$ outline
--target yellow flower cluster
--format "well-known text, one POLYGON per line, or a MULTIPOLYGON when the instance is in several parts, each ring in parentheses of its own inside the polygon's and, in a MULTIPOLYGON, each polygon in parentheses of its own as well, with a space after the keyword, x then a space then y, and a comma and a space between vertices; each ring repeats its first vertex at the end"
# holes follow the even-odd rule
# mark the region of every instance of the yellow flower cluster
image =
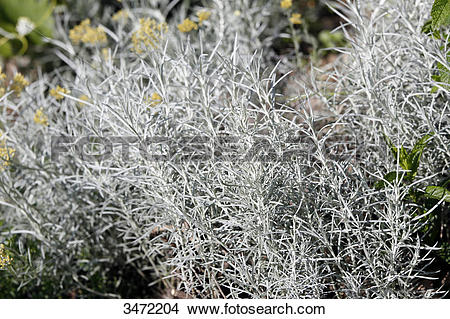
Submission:
POLYGON ((179 31, 184 33, 189 32, 193 30, 197 30, 198 29, 198 25, 194 22, 188 18, 187 19, 183 19, 185 20, 180 24, 178 26, 179 31))
POLYGON ((15 153, 15 149, 14 148, 10 148, 6 146, 6 142, 5 138, 2 138, 2 133, 0 130, 0 171, 3 171, 6 167, 10 165, 10 162, 12 158, 13 158, 15 153))
POLYGON ((197 14, 199 21, 198 25, 201 26, 203 22, 204 21, 208 20, 211 15, 211 12, 206 10, 203 10, 197 13, 197 14))
POLYGON ((300 13, 292 13, 292 15, 290 19, 289 19, 292 24, 302 24, 301 15, 300 13))
POLYGON ((132 38, 133 48, 136 53, 143 53, 143 48, 150 46, 154 48, 158 47, 159 42, 163 39, 163 34, 167 32, 168 28, 166 23, 158 23, 153 19, 145 18, 147 19, 141 18, 139 21, 140 25, 138 30, 133 33, 132 38))
POLYGON ((5 252, 4 245, 2 244, 0 244, 0 269, 3 270, 6 266, 10 265, 10 264, 13 259, 5 252))
POLYGON ((11 86, 11 89, 15 92, 17 96, 20 96, 20 94, 23 90, 24 88, 30 84, 29 81, 27 81, 21 73, 16 73, 14 77, 13 82, 11 86))
POLYGON ((292 0, 282 0, 280 3, 281 8, 286 9, 290 8, 292 5, 292 0))
POLYGON ((106 34, 102 27, 94 28, 90 26, 90 19, 86 19, 69 31, 69 37, 74 44, 79 44, 80 42, 88 44, 106 43, 107 39, 106 34))
POLYGON ((154 92, 151 96, 151 97, 146 99, 147 103, 149 103, 150 107, 154 107, 161 103, 162 101, 162 97, 156 92, 154 92))
POLYGON ((129 17, 129 13, 128 10, 123 9, 121 10, 120 10, 113 15, 112 18, 113 21, 124 21, 129 17))
POLYGON ((61 94, 69 94, 71 93, 70 90, 63 88, 58 85, 56 88, 50 90, 50 95, 54 97, 56 100, 60 100, 64 99, 64 96, 61 94))
POLYGON ((37 125, 38 124, 45 126, 48 126, 48 117, 44 114, 43 109, 41 106, 36 112, 34 117, 34 121, 37 125))
POLYGON ((204 21, 208 20, 211 15, 211 12, 206 10, 202 10, 197 13, 198 20, 198 24, 188 18, 184 19, 184 21, 180 24, 178 26, 179 31, 185 33, 189 32, 193 30, 197 30, 199 25, 200 27, 204 21))

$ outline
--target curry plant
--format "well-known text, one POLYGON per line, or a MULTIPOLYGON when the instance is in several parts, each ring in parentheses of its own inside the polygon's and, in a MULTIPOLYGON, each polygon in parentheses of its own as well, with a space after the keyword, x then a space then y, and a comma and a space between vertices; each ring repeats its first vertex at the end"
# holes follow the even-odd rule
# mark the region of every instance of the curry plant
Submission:
MULTIPOLYGON (((398 298, 431 297, 440 293, 438 287, 419 289, 420 281, 431 276, 429 253, 433 248, 416 235, 427 224, 416 207, 429 207, 427 203, 402 200, 399 189, 418 188, 418 176, 429 176, 450 165, 448 100, 429 92, 430 67, 441 50, 418 30, 431 1, 390 0, 342 1, 337 9, 346 21, 342 31, 350 45, 344 48, 335 68, 325 73, 327 81, 312 67, 309 82, 291 84, 298 97, 295 104, 280 103, 286 95, 275 86, 283 80, 286 65, 269 46, 282 28, 272 14, 280 15, 280 1, 251 0, 211 1, 209 6, 196 8, 193 13, 172 8, 169 0, 121 0, 129 16, 115 21, 111 15, 84 22, 85 17, 66 31, 65 15, 55 15, 57 30, 62 33, 58 54, 68 66, 43 75, 17 97, 8 91, 0 100, 5 107, 0 120, 6 147, 16 150, 11 163, 0 174, 0 204, 6 227, 0 229, 0 242, 4 242, 14 260, 2 278, 10 283, 8 287, 34 290, 40 279, 47 276, 64 291, 75 288, 102 296, 140 297, 129 290, 148 296, 129 277, 151 288, 159 285, 197 297, 244 298, 398 298), (367 172, 392 164, 392 156, 380 151, 379 123, 389 123, 386 134, 399 132, 420 141, 411 149, 392 147, 401 171, 390 181, 385 178, 383 195, 367 183, 367 172), (86 161, 72 144, 64 142, 64 153, 54 160, 51 135, 76 140, 92 136, 88 154, 99 154, 94 138, 131 137, 136 141, 153 139, 150 156, 141 156, 139 143, 114 145, 108 156, 86 161), (249 156, 236 160, 232 154, 247 154, 256 147, 295 155, 275 161, 249 156), (209 137, 215 156, 196 161, 193 150, 200 150, 189 140, 196 137, 209 137), (233 137, 227 157, 219 159, 214 137, 233 137), (416 134, 433 131, 434 152, 421 156, 430 139, 416 134), (211 12, 210 18, 201 22, 197 12, 211 12), (167 23, 167 32, 156 32, 160 23, 167 23), (17 235, 17 249, 9 242, 12 235, 17 235), (156 161, 153 156, 167 153, 171 156, 156 161), (171 141, 183 141, 180 147, 172 147, 171 141), (161 34, 157 43, 147 40, 161 34)), ((422 202, 445 202, 446 196, 435 199, 440 188, 431 193, 419 190, 422 202)), ((432 186, 447 188, 435 181, 432 186)))

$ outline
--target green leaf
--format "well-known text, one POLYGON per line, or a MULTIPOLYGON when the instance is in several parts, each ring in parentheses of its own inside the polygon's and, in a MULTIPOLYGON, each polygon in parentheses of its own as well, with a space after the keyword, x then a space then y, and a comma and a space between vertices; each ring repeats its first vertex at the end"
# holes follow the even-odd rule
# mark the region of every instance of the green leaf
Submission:
POLYGON ((429 19, 423 26, 421 32, 428 35, 430 37, 437 39, 442 39, 442 37, 439 30, 437 29, 433 29, 432 24, 432 19, 429 19))
POLYGON ((450 72, 449 68, 442 64, 438 62, 437 65, 438 68, 440 72, 440 75, 441 81, 447 84, 450 84, 450 72))
POLYGON ((5 42, 4 44, 0 45, 0 56, 6 58, 10 57, 14 55, 12 46, 10 42, 5 42))
POLYGON ((387 186, 388 183, 392 183, 393 181, 397 179, 397 173, 396 171, 392 171, 383 176, 383 180, 381 180, 376 183, 375 184, 375 189, 379 190, 387 186))
POLYGON ((428 199, 429 198, 440 200, 444 199, 444 201, 449 202, 450 202, 450 191, 443 187, 437 186, 428 186, 425 191, 425 195, 428 199))
POLYGON ((41 42, 41 36, 51 37, 54 29, 54 21, 52 15, 52 1, 48 0, 0 0, 1 21, 11 24, 15 27, 19 18, 22 17, 27 17, 37 26, 32 33, 33 37, 32 38, 33 42, 41 42))
POLYGON ((424 136, 417 141, 414 146, 410 153, 408 155, 408 161, 411 177, 413 177, 416 175, 420 162, 421 157, 424 150, 430 140, 434 134, 435 133, 429 133, 424 136))
POLYGON ((427 21, 426 21, 422 28, 422 33, 428 34, 432 32, 433 31, 432 26, 432 19, 431 19, 427 21))
POLYGON ((435 0, 434 4, 433 5, 431 13, 432 21, 432 28, 435 29, 442 27, 440 26, 445 26, 450 24, 450 1, 448 0, 435 0))
POLYGON ((417 141, 413 147, 413 148, 410 153, 410 155, 419 154, 421 155, 428 144, 428 143, 433 136, 435 134, 432 132, 425 135, 417 141))
POLYGON ((394 158, 394 160, 397 160, 397 155, 399 160, 399 164, 403 169, 408 170, 410 169, 408 163, 408 153, 406 149, 402 146, 400 150, 395 146, 387 135, 383 134, 386 142, 389 147, 394 158))
MULTIPOLYGON (((437 64, 438 71, 439 69, 439 73, 438 75, 434 75, 432 76, 432 80, 436 82, 442 84, 440 85, 449 90, 450 90, 450 71, 449 66, 446 66, 439 62, 437 64)), ((437 91, 438 91, 438 87, 433 85, 432 92, 433 93, 437 91)), ((447 56, 447 59, 450 66, 450 56, 447 56)))
MULTIPOLYGON (((432 75, 432 80, 439 83, 442 82, 441 79, 442 78, 438 75, 432 75)), ((439 89, 439 87, 435 86, 433 86, 431 90, 431 93, 436 93, 439 89)))
POLYGON ((411 169, 409 160, 409 156, 407 151, 402 145, 400 149, 399 159, 399 163, 402 168, 406 170, 410 170, 411 169))

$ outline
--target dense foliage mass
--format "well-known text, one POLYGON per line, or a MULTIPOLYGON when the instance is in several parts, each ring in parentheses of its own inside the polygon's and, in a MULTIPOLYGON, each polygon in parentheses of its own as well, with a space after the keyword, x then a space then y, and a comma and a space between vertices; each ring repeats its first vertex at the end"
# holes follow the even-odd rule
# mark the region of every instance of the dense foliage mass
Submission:
POLYGON ((316 2, 308 1, 311 11, 299 12, 306 1, 221 0, 199 2, 188 7, 184 1, 155 0, 121 1, 120 10, 107 5, 102 13, 75 15, 97 5, 78 0, 79 11, 56 7, 53 39, 47 39, 62 65, 31 79, 19 73, 9 78, 0 71, 0 129, 0 234, 1 250, 0 297, 53 297, 57 296, 152 297, 158 288, 194 297, 308 298, 401 298, 442 296, 441 279, 449 258, 450 145, 449 64, 450 50, 445 20, 433 10, 432 19, 445 22, 426 24, 433 1, 385 0, 329 2, 330 7, 343 19, 338 33, 321 32, 320 37, 311 37, 316 2), (334 48, 336 59, 332 67, 324 69, 305 63, 305 50, 316 62, 325 55, 317 51, 325 43, 342 46, 334 48))

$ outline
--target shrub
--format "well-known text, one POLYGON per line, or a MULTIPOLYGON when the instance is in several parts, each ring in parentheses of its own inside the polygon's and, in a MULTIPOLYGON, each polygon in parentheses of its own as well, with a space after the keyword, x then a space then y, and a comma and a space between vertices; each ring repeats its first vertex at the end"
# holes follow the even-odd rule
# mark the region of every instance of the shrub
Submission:
POLYGON ((33 238, 37 253, 12 273, 17 283, 25 284, 44 274, 51 275, 63 292, 72 286, 105 296, 118 296, 121 278, 112 279, 112 272, 126 266, 136 269, 134 276, 150 286, 160 283, 198 297, 302 298, 307 297, 391 298, 432 297, 440 289, 418 290, 422 278, 429 277, 430 247, 423 243, 423 220, 414 216, 419 207, 404 200, 411 184, 391 183, 377 192, 372 186, 390 169, 400 173, 382 139, 384 131, 396 145, 412 144, 427 133, 434 134, 416 176, 417 188, 433 182, 450 169, 448 91, 445 85, 431 93, 433 64, 445 54, 435 42, 420 32, 431 2, 375 1, 343 2, 336 8, 348 23, 344 30, 349 46, 325 82, 312 69, 312 86, 298 85, 298 97, 292 99, 283 95, 280 88, 284 75, 266 57, 276 53, 270 52, 263 56, 253 51, 264 50, 276 32, 269 25, 270 13, 280 11, 278 2, 214 1, 211 7, 179 12, 165 22, 166 1, 148 1, 161 11, 133 7, 123 0, 128 17, 107 28, 101 22, 89 21, 93 29, 106 33, 108 41, 65 42, 59 55, 70 67, 58 69, 28 86, 16 104, 7 93, 2 99, 2 127, 16 154, 8 169, 2 172, 0 197, 6 226, 1 236, 17 235, 14 258, 25 255, 27 238, 33 238), (103 152, 99 144, 107 139, 123 145, 118 136, 134 142, 136 146, 111 148, 108 156, 83 157, 76 141, 87 136, 85 152, 103 152), (136 143, 151 138, 153 153, 164 160, 143 156, 136 143), (67 142, 64 153, 52 161, 56 141, 52 136, 63 136, 67 142), (216 158, 198 157, 197 138, 216 158), (313 111, 318 100, 327 111, 326 117, 313 111), (196 12, 209 11, 212 15, 200 24, 196 12), (196 24, 196 28, 177 28, 186 18, 196 24), (47 116, 47 121, 33 121, 37 113, 47 116), (232 143, 221 148, 219 137, 232 143), (133 38, 142 44, 137 51, 133 38), (233 14, 238 9, 243 17, 233 14))

